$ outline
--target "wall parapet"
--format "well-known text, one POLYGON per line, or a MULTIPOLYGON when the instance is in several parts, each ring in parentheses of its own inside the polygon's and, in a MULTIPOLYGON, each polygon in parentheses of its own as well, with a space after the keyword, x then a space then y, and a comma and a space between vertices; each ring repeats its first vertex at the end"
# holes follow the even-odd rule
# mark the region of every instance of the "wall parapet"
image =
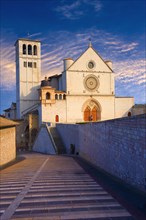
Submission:
POLYGON ((141 115, 122 118, 105 121, 97 122, 82 124, 57 124, 57 129, 61 136, 68 153, 69 153, 69 148, 71 144, 75 144, 75 153, 79 153, 80 156, 109 173, 121 179, 139 189, 145 191, 146 189, 146 181, 145 183, 146 175, 146 114, 141 115))

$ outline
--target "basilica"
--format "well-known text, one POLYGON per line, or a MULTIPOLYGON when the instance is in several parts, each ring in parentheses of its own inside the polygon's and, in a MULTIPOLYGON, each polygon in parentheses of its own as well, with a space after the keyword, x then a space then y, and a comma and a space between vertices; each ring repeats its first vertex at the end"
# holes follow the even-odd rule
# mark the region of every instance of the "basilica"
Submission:
POLYGON ((18 39, 15 44, 16 48, 16 86, 17 94, 16 103, 17 119, 23 118, 26 114, 37 111, 40 125, 44 122, 55 123, 74 123, 105 120, 127 116, 130 112, 134 104, 134 97, 116 97, 115 92, 115 84, 114 73, 112 69, 112 61, 105 61, 92 46, 91 41, 85 51, 75 60, 69 57, 63 60, 64 63, 63 72, 56 75, 50 76, 41 81, 40 82, 41 74, 41 41, 34 41, 27 39, 18 39))

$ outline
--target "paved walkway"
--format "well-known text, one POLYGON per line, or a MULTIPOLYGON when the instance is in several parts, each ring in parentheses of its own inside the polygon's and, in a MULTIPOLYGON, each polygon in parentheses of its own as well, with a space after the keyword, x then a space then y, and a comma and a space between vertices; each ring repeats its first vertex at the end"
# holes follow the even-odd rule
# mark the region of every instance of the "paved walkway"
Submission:
POLYGON ((84 170, 72 157, 62 156, 50 156, 32 153, 33 154, 25 154, 26 159, 7 168, 1 171, 1 184, 0 186, 1 202, 0 210, 1 220, 16 219, 35 219, 66 220, 64 219, 73 220, 77 220, 81 219, 88 220, 92 219, 103 220, 130 220, 134 219, 128 211, 123 207, 88 174, 84 170))

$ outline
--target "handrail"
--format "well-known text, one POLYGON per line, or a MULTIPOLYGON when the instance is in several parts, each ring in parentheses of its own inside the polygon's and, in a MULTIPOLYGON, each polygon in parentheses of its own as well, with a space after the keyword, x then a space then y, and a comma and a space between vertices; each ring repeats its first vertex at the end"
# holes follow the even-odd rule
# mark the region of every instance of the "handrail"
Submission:
POLYGON ((50 130, 50 128, 47 123, 45 124, 47 129, 50 136, 51 141, 54 147, 56 153, 58 153, 58 150, 55 143, 51 133, 50 130))

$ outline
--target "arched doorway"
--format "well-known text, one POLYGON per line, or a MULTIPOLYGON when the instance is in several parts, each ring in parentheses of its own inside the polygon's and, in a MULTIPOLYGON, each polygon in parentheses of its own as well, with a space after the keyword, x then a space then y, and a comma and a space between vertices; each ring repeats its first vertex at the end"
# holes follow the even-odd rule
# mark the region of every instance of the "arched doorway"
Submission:
POLYGON ((84 121, 97 121, 101 120, 101 111, 99 106, 95 101, 91 100, 86 104, 86 105, 84 109, 84 121))
POLYGON ((55 117, 55 122, 59 122, 59 116, 57 114, 55 117))

